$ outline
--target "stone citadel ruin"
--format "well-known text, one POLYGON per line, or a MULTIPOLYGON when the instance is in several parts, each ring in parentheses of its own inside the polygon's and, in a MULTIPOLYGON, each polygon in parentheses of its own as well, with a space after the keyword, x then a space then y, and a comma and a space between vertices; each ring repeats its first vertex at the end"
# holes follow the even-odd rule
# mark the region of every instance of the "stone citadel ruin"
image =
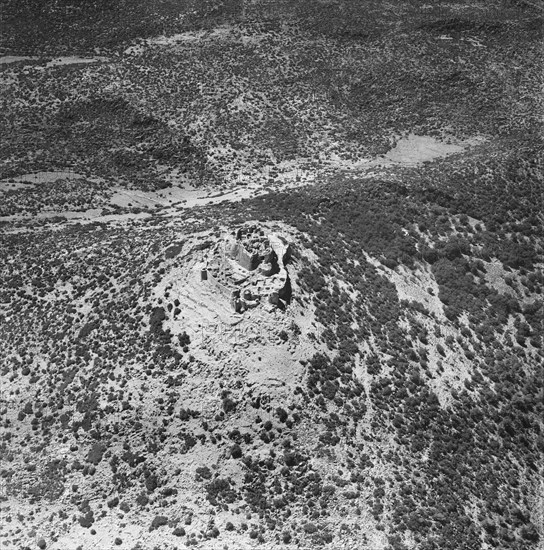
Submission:
POLYGON ((229 234, 214 250, 201 269, 200 279, 202 283, 213 285, 225 297, 229 300, 234 311, 239 313, 257 306, 264 301, 278 307, 284 307, 290 298, 291 287, 285 263, 288 259, 290 250, 289 243, 280 235, 273 233, 266 234, 265 230, 257 225, 246 225, 229 234))

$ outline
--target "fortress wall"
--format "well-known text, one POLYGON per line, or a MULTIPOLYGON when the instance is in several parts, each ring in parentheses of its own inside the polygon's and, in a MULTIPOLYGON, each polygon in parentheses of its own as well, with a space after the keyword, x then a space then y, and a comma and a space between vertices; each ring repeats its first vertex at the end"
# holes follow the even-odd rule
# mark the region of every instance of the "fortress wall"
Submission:
POLYGON ((253 271, 257 267, 258 263, 258 256, 255 254, 250 254, 241 243, 236 242, 226 246, 229 257, 237 261, 237 263, 245 269, 249 271, 253 271))
POLYGON ((232 292, 234 289, 224 284, 217 279, 213 274, 211 270, 208 270, 208 281, 216 288, 220 291, 220 293, 228 299, 230 299, 232 295, 232 292))
POLYGON ((249 254, 242 245, 240 246, 238 252, 236 260, 243 267, 249 271, 253 270, 257 267, 258 261, 258 257, 254 254, 249 254))
POLYGON ((280 299, 289 300, 291 293, 291 288, 288 273, 285 267, 290 251, 290 244, 280 236, 273 233, 262 239, 266 241, 266 250, 262 249, 263 262, 259 264, 261 256, 256 253, 249 253, 242 242, 235 240, 232 236, 227 238, 223 250, 222 266, 228 258, 236 261, 238 265, 248 271, 254 271, 260 264, 263 269, 259 270, 257 276, 251 275, 249 281, 253 296, 250 300, 243 300, 242 296, 238 299, 233 301, 233 291, 243 291, 244 284, 239 288, 218 276, 217 270, 208 268, 207 274, 208 280, 221 294, 232 303, 233 307, 237 310, 237 304, 247 308, 256 306, 262 298, 267 298, 269 302, 278 305, 280 299), (273 260, 273 265, 266 265, 266 260, 273 260))

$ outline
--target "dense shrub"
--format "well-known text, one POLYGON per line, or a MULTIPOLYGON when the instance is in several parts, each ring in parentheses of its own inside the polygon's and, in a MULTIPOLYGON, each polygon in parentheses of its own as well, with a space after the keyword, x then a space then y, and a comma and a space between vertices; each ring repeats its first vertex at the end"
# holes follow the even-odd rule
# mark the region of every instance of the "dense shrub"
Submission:
POLYGON ((153 520, 150 527, 150 531, 154 530, 160 527, 168 524, 168 518, 165 516, 157 515, 153 520))

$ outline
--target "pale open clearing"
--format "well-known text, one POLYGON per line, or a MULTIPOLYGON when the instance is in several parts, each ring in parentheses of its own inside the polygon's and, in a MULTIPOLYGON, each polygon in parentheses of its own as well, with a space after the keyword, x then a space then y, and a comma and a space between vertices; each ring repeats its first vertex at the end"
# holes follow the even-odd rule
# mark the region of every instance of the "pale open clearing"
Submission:
POLYGON ((104 57, 93 57, 89 58, 76 56, 64 56, 55 58, 47 63, 46 62, 45 68, 50 68, 50 67, 67 65, 80 64, 86 64, 102 62, 108 61, 108 59, 104 57))
POLYGON ((483 140, 477 138, 461 141, 441 141, 431 136, 421 136, 413 134, 409 135, 400 139, 396 144, 385 156, 385 161, 391 163, 409 165, 415 165, 462 152, 468 147, 479 143, 483 140))
POLYGON ((84 176, 76 172, 64 170, 65 171, 45 171, 23 174, 23 175, 12 178, 5 179, 0 181, 0 184, 9 183, 10 179, 18 183, 48 183, 56 181, 60 179, 82 179, 84 176))
MULTIPOLYGON (((46 62, 43 68, 49 68, 57 66, 80 64, 88 64, 108 61, 108 59, 104 57, 91 57, 69 56, 60 56, 46 62)), ((22 61, 38 61, 47 59, 46 57, 32 56, 0 56, 0 65, 5 64, 9 64, 22 61)))
POLYGON ((40 58, 36 56, 1 56, 0 59, 0 65, 7 64, 9 64, 21 61, 34 60, 39 60, 40 58))

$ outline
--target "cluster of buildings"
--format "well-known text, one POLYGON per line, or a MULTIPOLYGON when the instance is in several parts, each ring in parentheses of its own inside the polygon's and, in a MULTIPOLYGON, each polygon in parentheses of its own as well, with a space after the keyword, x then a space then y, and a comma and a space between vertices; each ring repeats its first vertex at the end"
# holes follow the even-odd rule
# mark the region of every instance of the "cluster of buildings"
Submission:
POLYGON ((256 224, 243 226, 227 236, 214 251, 207 263, 201 270, 200 280, 212 285, 230 301, 234 311, 241 312, 257 306, 265 300, 271 304, 281 307, 290 299, 290 283, 285 266, 289 253, 289 244, 282 236, 267 232, 256 224))

